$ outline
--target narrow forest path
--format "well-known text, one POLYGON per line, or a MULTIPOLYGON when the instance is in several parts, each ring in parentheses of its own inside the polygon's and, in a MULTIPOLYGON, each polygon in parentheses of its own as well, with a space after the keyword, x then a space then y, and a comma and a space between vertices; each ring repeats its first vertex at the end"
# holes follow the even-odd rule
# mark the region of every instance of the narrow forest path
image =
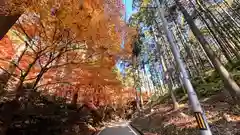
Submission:
POLYGON ((132 127, 131 126, 128 122, 119 122, 121 123, 116 123, 103 129, 103 130, 98 133, 98 135, 139 135, 141 134, 132 127))

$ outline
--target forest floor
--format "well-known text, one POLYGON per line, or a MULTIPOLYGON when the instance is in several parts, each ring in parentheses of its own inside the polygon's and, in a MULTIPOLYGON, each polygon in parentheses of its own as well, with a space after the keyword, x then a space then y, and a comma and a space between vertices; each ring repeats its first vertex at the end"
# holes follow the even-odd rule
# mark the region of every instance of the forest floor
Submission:
MULTIPOLYGON (((132 125, 141 131, 146 135, 195 135, 199 134, 197 123, 193 114, 186 101, 180 102, 180 106, 178 110, 173 110, 169 103, 165 103, 158 105, 154 106, 150 112, 150 109, 146 109, 140 117, 139 116, 132 121, 132 125)), ((233 106, 231 104, 230 98, 225 96, 227 94, 223 92, 214 95, 207 98, 201 98, 201 104, 205 111, 213 135, 240 135, 240 111, 239 107, 233 106)))
MULTIPOLYGON (((91 114, 87 108, 83 109, 71 107, 62 100, 55 97, 48 97, 36 94, 34 98, 26 99, 20 102, 10 101, 0 103, 0 135, 93 135, 100 131, 105 127, 109 127, 120 121, 127 122, 117 116, 115 120, 108 120, 99 125, 94 125, 91 119, 91 114)), ((132 125, 147 135, 194 135, 198 134, 197 126, 196 122, 186 101, 179 101, 180 105, 179 110, 173 110, 171 106, 171 101, 168 100, 163 103, 157 105, 152 108, 152 112, 150 108, 143 111, 143 116, 139 117, 139 116, 132 120, 132 125)), ((207 98, 201 98, 201 104, 205 110, 212 131, 214 135, 240 135, 240 109, 230 105, 230 98, 225 96, 225 93, 222 92, 207 98)))
POLYGON ((91 115, 89 110, 85 109, 80 109, 73 107, 68 104, 66 104, 64 100, 49 96, 43 96, 39 95, 34 97, 34 99, 27 99, 23 101, 18 101, 14 100, 10 101, 0 101, 0 135, 93 135, 98 129, 90 124, 91 115))
POLYGON ((43 95, 39 92, 30 91, 27 95, 18 100, 9 100, 5 97, 0 98, 0 135, 96 135, 100 131, 107 127, 114 125, 120 121, 123 123, 129 123, 117 115, 119 111, 113 111, 112 107, 108 108, 104 108, 99 107, 98 109, 93 111, 92 109, 86 106, 82 105, 73 106, 71 103, 67 103, 66 99, 59 97, 48 95, 43 95))

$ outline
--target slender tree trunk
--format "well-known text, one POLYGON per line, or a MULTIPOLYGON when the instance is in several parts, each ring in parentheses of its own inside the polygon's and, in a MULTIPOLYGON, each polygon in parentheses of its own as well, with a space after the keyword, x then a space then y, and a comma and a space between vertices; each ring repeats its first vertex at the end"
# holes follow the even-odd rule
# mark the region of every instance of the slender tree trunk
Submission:
POLYGON ((183 62, 180 56, 180 54, 175 44, 172 36, 173 36, 171 32, 169 31, 168 27, 167 22, 164 16, 164 10, 159 1, 157 0, 158 6, 160 9, 160 15, 159 15, 161 19, 163 24, 163 28, 166 35, 171 48, 171 50, 173 54, 179 69, 181 72, 183 76, 183 83, 187 90, 190 103, 194 112, 197 113, 201 114, 201 115, 206 126, 203 128, 206 130, 200 130, 201 135, 212 135, 212 134, 208 125, 205 114, 202 109, 199 101, 195 91, 192 85, 186 70, 183 62))
POLYGON ((184 48, 187 53, 187 56, 191 58, 190 59, 196 72, 198 76, 200 75, 200 71, 199 71, 196 63, 194 58, 192 54, 192 52, 188 46, 186 42, 187 41, 183 41, 186 40, 182 37, 183 35, 176 22, 175 20, 175 24, 179 37, 180 40, 182 45, 183 45, 184 48))
POLYGON ((200 55, 198 55, 199 51, 198 53, 198 47, 195 48, 194 46, 196 45, 190 43, 189 39, 183 34, 183 36, 182 34, 184 41, 189 45, 187 46, 191 52, 190 54, 192 55, 191 58, 192 56, 192 61, 195 61, 196 68, 198 66, 200 66, 199 71, 200 74, 203 74, 204 73, 203 69, 204 71, 204 63, 203 65, 201 58, 200 59, 200 55))
POLYGON ((162 77, 161 79, 160 74, 163 74, 161 73, 157 70, 155 68, 156 74, 158 81, 157 87, 161 88, 160 89, 160 95, 163 95, 164 91, 164 89, 165 89, 163 84, 162 83, 162 77))
MULTIPOLYGON (((154 34, 153 34, 155 42, 157 46, 157 53, 158 51, 157 55, 160 60, 161 66, 162 64, 163 72, 165 72, 166 68, 166 63, 164 62, 164 58, 162 53, 161 55, 161 47, 159 43, 157 41, 156 33, 155 33, 154 28, 152 25, 153 32, 154 34)), ((161 82, 161 83, 162 94, 166 93, 165 92, 164 90, 166 89, 164 84, 161 82)), ((160 32, 160 30, 157 24, 156 19, 154 19, 155 24, 157 28, 157 31, 160 32)), ((161 78, 161 81, 162 81, 163 78, 161 78)))
MULTIPOLYGON (((178 49, 180 52, 180 54, 182 58, 184 63, 185 63, 186 67, 187 70, 190 78, 194 77, 194 73, 192 71, 190 67, 190 65, 186 57, 184 57, 184 53, 180 50, 180 46, 177 42, 176 36, 171 29, 171 33, 173 34, 173 38, 177 44, 176 45, 178 49)), ((172 64, 170 65, 173 65, 173 61, 169 62, 172 64)))
MULTIPOLYGON (((227 20, 225 21, 228 21, 231 25, 232 23, 232 27, 237 29, 234 30, 239 30, 240 26, 239 23, 226 11, 218 2, 217 6, 218 4, 218 8, 219 6, 220 8, 227 16, 227 20)), ((220 14, 219 11, 218 13, 220 14)))
POLYGON ((35 89, 38 84, 40 81, 42 77, 46 71, 46 69, 41 69, 41 70, 37 76, 37 78, 33 85, 32 89, 35 89))
MULTIPOLYGON (((203 51, 206 56, 206 58, 208 61, 210 67, 213 68, 214 68, 214 66, 212 62, 208 56, 206 52, 202 46, 200 45, 201 50, 203 51)), ((209 49, 213 50, 211 48, 211 47, 209 49)))
MULTIPOLYGON (((230 35, 232 34, 229 31, 229 29, 227 29, 224 27, 223 27, 221 22, 214 16, 210 10, 204 7, 198 2, 198 4, 200 8, 205 14, 212 23, 216 31, 222 36, 225 43, 230 47, 235 55, 236 55, 237 58, 240 59, 240 55, 238 54, 239 53, 234 50, 236 49, 232 49, 233 48, 234 48, 230 42, 229 44, 229 41, 225 38, 228 37, 229 37, 235 46, 236 47, 239 49, 239 45, 238 44, 235 40, 234 41, 230 35), (218 29, 219 28, 215 25, 217 24, 222 30, 222 31, 218 29), (216 20, 216 24, 215 22, 216 20)), ((234 37, 237 39, 235 36, 235 34, 233 34, 233 38, 234 37)), ((205 4, 204 6, 206 6, 205 4)))
POLYGON ((240 18, 240 17, 239 13, 235 11, 232 7, 232 6, 229 5, 226 1, 227 0, 224 0, 224 5, 228 7, 229 10, 233 13, 235 13, 233 14, 238 16, 235 18, 240 18))
POLYGON ((199 12, 197 10, 197 14, 198 13, 200 17, 206 25, 211 34, 214 38, 221 49, 221 50, 223 53, 223 54, 227 60, 228 62, 233 63, 232 58, 231 60, 231 56, 229 56, 229 54, 225 48, 222 46, 224 46, 222 41, 217 37, 217 35, 212 29, 209 24, 199 12))
POLYGON ((173 106, 174 110, 177 110, 179 107, 179 105, 176 98, 174 94, 173 87, 173 85, 172 74, 170 70, 167 80, 168 78, 168 83, 169 93, 171 96, 173 102, 173 106))
MULTIPOLYGON (((212 24, 217 33, 219 33, 219 34, 222 38, 220 39, 224 42, 222 42, 221 41, 219 45, 224 53, 224 54, 226 57, 230 62, 232 61, 230 57, 226 51, 226 50, 230 48, 228 47, 231 47, 231 43, 228 41, 226 36, 223 32, 219 30, 217 26, 216 27, 215 22, 214 20, 208 12, 205 12, 203 8, 200 8, 205 14, 212 24)), ((234 53, 238 58, 239 55, 234 53)), ((215 34, 216 33, 212 34, 215 35, 215 34)), ((201 5, 200 7, 202 7, 201 5)))
MULTIPOLYGON (((140 104, 141 109, 143 106, 142 92, 142 90, 140 86, 139 89, 139 95, 140 99, 139 97, 140 102, 139 100, 140 104)), ((140 77, 139 74, 140 76, 139 70, 138 68, 137 71, 138 81, 140 78, 140 77)), ((144 72, 145 72, 145 71, 144 70, 144 72)), ((143 77, 144 77, 144 76, 143 75, 143 77)), ((149 86, 148 85, 148 87, 149 87, 149 86)))
POLYGON ((239 104, 240 98, 240 89, 239 87, 227 70, 224 67, 216 56, 215 56, 213 51, 209 48, 209 44, 208 43, 200 31, 195 24, 193 20, 186 10, 178 0, 175 0, 175 1, 177 5, 180 9, 184 16, 194 35, 198 40, 201 44, 203 48, 212 62, 215 68, 218 72, 226 85, 225 85, 229 92, 229 93, 233 93, 236 95, 232 97, 235 102, 239 104))
POLYGON ((178 78, 182 89, 184 94, 187 95, 187 93, 186 88, 185 88, 183 83, 183 79, 181 75, 180 73, 178 78))
POLYGON ((134 86, 135 91, 136 95, 135 94, 136 98, 137 99, 135 99, 138 111, 140 111, 141 110, 139 102, 140 98, 139 100, 138 93, 136 87, 137 87, 136 82, 137 81, 136 76, 136 64, 137 60, 136 62, 136 56, 133 55, 132 58, 133 68, 133 72, 134 86))

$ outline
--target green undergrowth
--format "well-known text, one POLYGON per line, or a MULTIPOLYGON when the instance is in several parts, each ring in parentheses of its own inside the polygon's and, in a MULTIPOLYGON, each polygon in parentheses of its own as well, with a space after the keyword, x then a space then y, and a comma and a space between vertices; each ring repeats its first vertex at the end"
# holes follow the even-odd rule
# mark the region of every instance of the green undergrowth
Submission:
MULTIPOLYGON (((193 86, 195 89, 195 90, 200 98, 203 97, 207 97, 215 94, 223 90, 224 88, 224 84, 220 76, 217 72, 216 70, 211 70, 206 72, 202 78, 198 77, 193 78, 192 81, 193 86)), ((232 65, 230 64, 226 64, 225 66, 227 69, 229 71, 236 82, 239 83, 240 79, 240 64, 238 61, 237 63, 232 65)), ((182 95, 181 94, 185 95, 182 89, 183 88, 180 88, 176 90, 176 94, 178 95, 178 94, 182 95)))
MULTIPOLYGON (((216 70, 210 70, 206 72, 205 71, 204 76, 200 77, 196 77, 191 79, 192 84, 199 98, 204 98, 209 97, 223 91, 224 87, 224 84, 220 76, 217 72, 216 70)), ((226 64, 225 66, 227 69, 231 74, 235 81, 240 85, 240 62, 238 62, 232 65, 230 64, 226 64)), ((180 87, 180 88, 175 89, 175 94, 179 102, 186 101, 188 100, 186 91, 184 88, 180 87)), ((157 104, 165 102, 169 100, 171 95, 167 94, 166 95, 159 97, 153 101, 154 103, 152 104, 157 104)))

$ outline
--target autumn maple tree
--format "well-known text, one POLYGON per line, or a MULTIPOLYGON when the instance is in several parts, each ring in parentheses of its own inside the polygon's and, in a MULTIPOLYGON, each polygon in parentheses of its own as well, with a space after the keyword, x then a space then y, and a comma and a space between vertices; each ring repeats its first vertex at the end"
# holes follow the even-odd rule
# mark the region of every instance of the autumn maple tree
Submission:
MULTIPOLYGON (((136 31, 132 28, 128 27, 121 18, 124 8, 120 0, 114 0, 110 1, 98 0, 94 1, 90 0, 82 0, 84 1, 74 0, 70 1, 66 0, 59 1, 49 0, 50 1, 41 0, 21 1, 9 0, 9 4, 14 10, 11 14, 21 13, 24 12, 8 34, 17 38, 23 42, 20 44, 11 44, 11 46, 20 46, 21 50, 16 50, 11 53, 18 53, 17 58, 13 65, 12 71, 3 67, 10 74, 12 78, 18 78, 16 88, 10 88, 18 93, 16 97, 20 96, 22 88, 24 83, 32 83, 31 89, 45 90, 45 92, 60 96, 69 97, 73 103, 89 98, 97 104, 108 104, 124 100, 119 100, 123 95, 130 96, 123 93, 129 92, 124 91, 120 80, 117 79, 117 75, 113 70, 115 67, 117 59, 130 56, 131 50, 131 44, 136 31), (14 32, 14 35, 9 34, 14 32)), ((14 55, 6 56, 13 60, 14 55)), ((6 51, 9 47, 3 46, 6 51)), ((10 84, 11 78, 8 82, 10 84)))

